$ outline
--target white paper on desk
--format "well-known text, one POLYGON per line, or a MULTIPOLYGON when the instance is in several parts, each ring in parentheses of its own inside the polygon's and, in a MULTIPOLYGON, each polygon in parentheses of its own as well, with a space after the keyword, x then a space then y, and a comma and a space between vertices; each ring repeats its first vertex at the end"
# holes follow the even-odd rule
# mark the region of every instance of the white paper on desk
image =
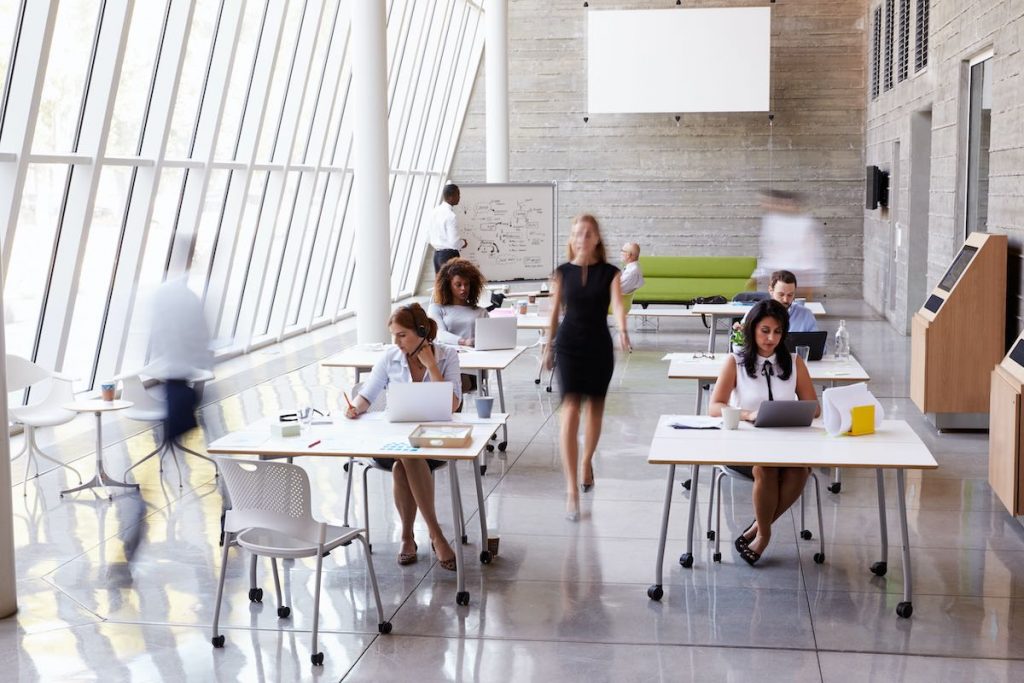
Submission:
POLYGON ((849 431, 852 421, 852 408, 867 405, 875 405, 875 429, 880 428, 884 415, 884 411, 880 403, 867 388, 866 383, 862 382, 846 386, 831 388, 824 391, 822 399, 823 407, 822 418, 825 429, 829 434, 834 436, 849 431))
POLYGON ((217 441, 217 446, 227 448, 241 448, 256 447, 261 445, 269 439, 269 434, 261 432, 236 432, 228 435, 217 441))
POLYGON ((669 425, 676 429, 676 425, 680 425, 684 428, 699 429, 711 429, 720 428, 722 424, 722 418, 698 415, 683 415, 678 417, 669 425))

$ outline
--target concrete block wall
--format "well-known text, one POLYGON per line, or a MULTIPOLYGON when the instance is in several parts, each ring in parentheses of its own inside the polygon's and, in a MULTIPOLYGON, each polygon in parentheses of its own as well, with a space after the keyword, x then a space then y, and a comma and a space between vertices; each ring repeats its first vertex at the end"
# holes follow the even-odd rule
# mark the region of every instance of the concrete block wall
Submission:
MULTIPOLYGON (((772 5, 772 128, 765 113, 683 114, 678 124, 672 115, 593 115, 586 124, 586 12, 582 0, 515 0, 509 3, 511 181, 556 181, 558 185, 558 245, 566 242, 571 216, 586 209, 599 215, 607 241, 614 246, 628 239, 640 242, 644 253, 663 255, 757 255, 761 213, 757 192, 768 186, 802 192, 809 212, 823 223, 830 273, 829 296, 860 297, 862 290, 864 135, 866 67, 865 0, 781 0, 772 5)), ((481 64, 450 174, 454 182, 485 181, 484 70, 481 64)), ((595 0, 589 4, 593 9, 671 8, 672 2, 618 2, 595 0)), ((764 2, 687 1, 686 7, 763 6, 764 2)))
MULTIPOLYGON (((919 297, 907 298, 913 251, 922 239, 927 243, 926 272, 927 292, 938 282, 965 238, 963 189, 965 182, 967 119, 967 63, 987 50, 994 52, 990 65, 993 70, 988 209, 988 231, 1009 235, 1011 253, 1008 310, 1010 333, 1015 335, 1021 324, 1021 254, 1024 243, 1024 56, 1024 3, 1019 0, 930 0, 929 65, 917 74, 911 61, 909 79, 867 103, 866 163, 899 170, 899 188, 891 199, 890 209, 864 212, 864 299, 888 318, 898 330, 907 330, 912 316, 922 302, 919 297), (931 111, 930 173, 926 179, 910 174, 912 156, 911 121, 916 112, 931 111), (910 194, 917 187, 927 187, 927 219, 914 224, 909 213, 910 194), (893 238, 897 222, 903 233, 898 247, 893 238)), ((883 0, 872 0, 864 13, 869 56, 871 13, 883 0)), ((911 21, 911 57, 913 61, 914 25, 911 21)))

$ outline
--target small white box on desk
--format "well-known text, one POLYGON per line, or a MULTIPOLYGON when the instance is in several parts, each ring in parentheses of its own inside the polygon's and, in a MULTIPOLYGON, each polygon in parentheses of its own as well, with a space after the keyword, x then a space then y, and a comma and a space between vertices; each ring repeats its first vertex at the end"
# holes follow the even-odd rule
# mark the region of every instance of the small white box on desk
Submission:
POLYGON ((293 422, 275 422, 271 424, 271 434, 275 437, 279 438, 294 437, 300 436, 301 432, 300 426, 297 421, 293 422))

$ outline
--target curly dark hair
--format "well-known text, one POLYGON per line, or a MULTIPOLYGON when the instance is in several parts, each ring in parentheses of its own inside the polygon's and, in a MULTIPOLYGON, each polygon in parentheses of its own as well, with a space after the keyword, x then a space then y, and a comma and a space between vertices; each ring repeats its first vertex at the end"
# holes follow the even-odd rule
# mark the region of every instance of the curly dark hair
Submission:
POLYGON ((742 354, 742 364, 749 377, 756 378, 757 374, 757 361, 758 353, 756 343, 756 327, 766 318, 773 318, 778 321, 782 329, 782 335, 777 347, 776 364, 779 378, 784 381, 789 378, 793 370, 793 361, 786 345, 789 325, 789 314, 784 305, 772 299, 766 299, 755 304, 747 316, 743 327, 744 343, 742 354))
POLYGON ((438 272, 435 279, 434 300, 441 305, 447 306, 454 304, 454 297, 451 286, 451 280, 458 275, 469 282, 469 291, 467 297, 467 305, 476 306, 485 285, 485 280, 479 269, 469 260, 462 258, 455 258, 447 261, 438 272))

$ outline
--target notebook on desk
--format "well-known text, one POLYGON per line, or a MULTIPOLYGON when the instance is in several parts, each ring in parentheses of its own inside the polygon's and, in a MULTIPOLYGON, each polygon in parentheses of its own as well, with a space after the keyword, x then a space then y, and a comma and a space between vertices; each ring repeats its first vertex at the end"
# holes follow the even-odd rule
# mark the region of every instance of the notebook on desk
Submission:
POLYGON ((812 331, 810 332, 788 332, 786 340, 786 345, 791 353, 796 353, 796 346, 809 346, 809 352, 808 361, 820 361, 823 357, 826 345, 827 337, 827 331, 812 331))
POLYGON ((451 382, 391 382, 387 390, 387 401, 386 414, 388 422, 430 422, 451 421, 452 412, 453 388, 451 382))
POLYGON ((475 331, 474 348, 479 351, 511 349, 515 348, 517 337, 517 321, 515 317, 502 317, 500 318, 478 318, 475 322, 475 331))
POLYGON ((754 426, 770 428, 775 427, 806 427, 812 424, 817 408, 817 400, 780 400, 776 401, 766 400, 761 403, 758 410, 754 426))

